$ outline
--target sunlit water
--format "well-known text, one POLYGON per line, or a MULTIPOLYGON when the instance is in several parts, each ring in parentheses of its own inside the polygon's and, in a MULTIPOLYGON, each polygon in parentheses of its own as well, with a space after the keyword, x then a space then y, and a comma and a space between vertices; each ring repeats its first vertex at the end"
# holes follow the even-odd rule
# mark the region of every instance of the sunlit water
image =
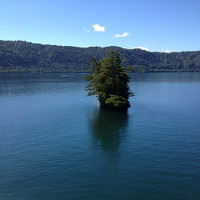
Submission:
POLYGON ((144 200, 148 199, 157 200, 200 200, 200 73, 155 73, 153 74, 131 74, 130 88, 135 92, 135 96, 130 99, 131 105, 127 113, 99 110, 98 103, 94 97, 86 97, 87 93, 84 89, 87 83, 83 79, 84 74, 0 74, 0 200, 116 200, 144 200))

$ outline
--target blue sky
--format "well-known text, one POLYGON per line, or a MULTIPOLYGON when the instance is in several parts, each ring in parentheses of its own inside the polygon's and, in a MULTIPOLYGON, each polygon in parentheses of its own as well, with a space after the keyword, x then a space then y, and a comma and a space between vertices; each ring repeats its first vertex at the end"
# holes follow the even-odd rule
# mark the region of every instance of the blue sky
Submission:
POLYGON ((104 47, 109 46, 118 46, 129 49, 136 47, 146 48, 150 51, 165 51, 169 52, 180 51, 189 51, 200 50, 200 0, 0 0, 0 40, 22 40, 37 43, 58 45, 83 47, 96 46, 104 47))

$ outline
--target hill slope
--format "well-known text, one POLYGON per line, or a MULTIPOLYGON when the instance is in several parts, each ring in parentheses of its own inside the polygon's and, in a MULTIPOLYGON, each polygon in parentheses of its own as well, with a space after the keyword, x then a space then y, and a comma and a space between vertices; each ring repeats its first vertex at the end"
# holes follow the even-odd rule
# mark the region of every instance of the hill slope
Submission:
POLYGON ((118 47, 104 47, 106 48, 96 47, 83 48, 67 46, 44 45, 21 41, 4 41, 0 40, 0 72, 87 72, 89 68, 88 65, 90 63, 91 57, 95 57, 97 60, 103 58, 112 50, 120 53, 121 58, 125 67, 132 66, 135 72, 141 72, 174 71, 200 71, 200 51, 182 52, 169 53, 149 52, 143 50, 137 49, 126 49, 118 47))

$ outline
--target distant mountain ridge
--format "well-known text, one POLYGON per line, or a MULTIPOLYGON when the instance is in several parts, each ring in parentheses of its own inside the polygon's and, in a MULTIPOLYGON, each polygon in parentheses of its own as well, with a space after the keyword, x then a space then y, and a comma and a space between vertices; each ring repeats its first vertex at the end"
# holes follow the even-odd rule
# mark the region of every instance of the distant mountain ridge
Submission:
POLYGON ((88 72, 91 58, 94 57, 98 60, 104 58, 112 50, 118 52, 123 62, 123 67, 132 67, 134 72, 166 72, 183 71, 200 72, 200 51, 176 52, 171 53, 149 52, 144 50, 138 49, 126 49, 114 46, 101 48, 102 47, 92 47, 84 48, 68 46, 45 45, 22 41, 4 41, 0 40, 0 72, 88 72))

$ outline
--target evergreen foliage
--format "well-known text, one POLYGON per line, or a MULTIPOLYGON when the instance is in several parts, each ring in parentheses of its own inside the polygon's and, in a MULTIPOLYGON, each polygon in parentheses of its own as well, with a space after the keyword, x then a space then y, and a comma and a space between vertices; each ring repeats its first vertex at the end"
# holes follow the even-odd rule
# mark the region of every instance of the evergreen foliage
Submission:
POLYGON ((121 64, 121 60, 119 54, 113 51, 111 51, 109 55, 105 58, 97 62, 95 58, 92 58, 93 65, 90 66, 90 74, 86 76, 85 75, 85 79, 90 82, 89 83, 86 88, 86 90, 90 92, 88 92, 88 96, 92 95, 96 95, 102 108, 121 109, 126 109, 131 106, 128 100, 128 98, 134 94, 130 91, 128 84, 130 78, 126 73, 125 69, 123 68, 121 64))
POLYGON ((90 71, 88 66, 91 56, 98 60, 105 58, 106 56, 111 50, 119 53, 123 63, 123 66, 134 72, 180 72, 184 71, 185 72, 189 71, 196 72, 200 71, 200 51, 166 53, 150 52, 144 50, 136 49, 126 49, 118 47, 107 47, 103 48, 99 47, 79 48, 80 47, 62 46, 48 45, 36 44, 28 42, 20 41, 4 41, 0 40, 0 72, 86 72, 90 71))

